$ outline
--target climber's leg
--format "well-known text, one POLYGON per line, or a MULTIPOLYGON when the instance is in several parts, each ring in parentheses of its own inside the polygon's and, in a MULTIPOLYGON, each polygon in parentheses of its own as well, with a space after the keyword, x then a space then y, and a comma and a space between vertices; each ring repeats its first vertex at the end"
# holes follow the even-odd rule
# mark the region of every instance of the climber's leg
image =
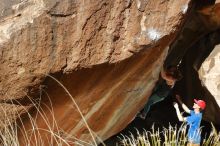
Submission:
POLYGON ((147 114, 149 111, 152 105, 156 104, 158 102, 162 101, 164 98, 159 97, 157 94, 153 94, 153 95, 149 97, 149 99, 147 103, 144 107, 141 113, 140 117, 144 119, 146 118, 147 114))

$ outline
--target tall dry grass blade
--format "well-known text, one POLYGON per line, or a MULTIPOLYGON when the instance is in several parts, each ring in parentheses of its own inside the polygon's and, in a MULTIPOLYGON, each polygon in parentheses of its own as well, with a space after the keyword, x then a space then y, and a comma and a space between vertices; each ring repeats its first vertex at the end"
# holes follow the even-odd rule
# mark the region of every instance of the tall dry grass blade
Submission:
POLYGON ((95 138, 92 131, 85 118, 84 117, 84 116, 81 111, 78 105, 75 100, 66 88, 62 83, 52 76, 48 74, 46 75, 51 78, 57 82, 65 91, 69 96, 77 109, 77 111, 78 111, 86 126, 89 131, 90 134, 92 138, 95 145, 96 146, 98 146, 96 142, 95 138))

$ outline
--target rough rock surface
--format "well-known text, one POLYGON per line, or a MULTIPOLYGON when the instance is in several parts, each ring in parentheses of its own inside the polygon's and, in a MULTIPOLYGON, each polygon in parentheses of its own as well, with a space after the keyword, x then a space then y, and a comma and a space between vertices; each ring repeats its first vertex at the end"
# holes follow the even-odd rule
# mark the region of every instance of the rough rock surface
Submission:
MULTIPOLYGON (((28 96, 34 99, 39 98, 41 84, 44 84, 52 102, 56 120, 60 128, 82 139, 89 141, 91 138, 80 116, 73 105, 71 101, 60 87, 53 81, 45 76, 47 74, 54 74, 68 89, 78 104, 93 131, 103 140, 114 134, 126 126, 145 103, 157 79, 170 44, 174 39, 179 30, 184 17, 190 5, 188 0, 172 0, 168 1, 160 0, 150 0, 146 1, 142 0, 115 0, 115 1, 103 0, 19 0, 15 1, 1 0, 4 5, 0 7, 1 14, 0 25, 0 92, 1 100, 11 105, 18 99, 21 108, 29 106, 26 101, 28 96)), ((41 128, 46 128, 45 124, 40 116, 37 120, 41 128)), ((46 107, 42 106, 47 114, 51 112, 46 107)), ((43 101, 48 105, 48 101, 43 101)))
POLYGON ((218 0, 217 0, 215 4, 215 5, 203 8, 200 11, 199 9, 199 13, 203 16, 199 18, 202 18, 203 22, 206 26, 206 27, 211 29, 215 29, 219 28, 220 24, 220 1, 218 0))
POLYGON ((220 63, 220 45, 217 45, 212 52, 205 61, 202 65, 199 71, 200 79, 201 79, 203 83, 215 98, 220 108, 220 67, 219 69, 220 63))
MULTIPOLYGON (((184 77, 181 81, 176 84, 176 92, 182 96, 186 104, 190 107, 193 105, 193 98, 199 98, 205 100, 207 103, 207 107, 204 113, 203 119, 207 121, 215 123, 220 125, 220 119, 219 117, 220 109, 215 100, 215 99, 206 88, 207 87, 202 86, 201 81, 199 78, 198 72, 200 67, 203 62, 209 55, 212 51, 216 45, 220 43, 220 35, 219 30, 220 26, 219 19, 219 9, 217 9, 220 3, 216 1, 216 4, 212 4, 204 7, 199 4, 193 11, 190 16, 185 23, 180 34, 172 44, 169 52, 165 62, 167 64, 179 64, 184 77)), ((207 0, 202 2, 208 2, 207 0)))

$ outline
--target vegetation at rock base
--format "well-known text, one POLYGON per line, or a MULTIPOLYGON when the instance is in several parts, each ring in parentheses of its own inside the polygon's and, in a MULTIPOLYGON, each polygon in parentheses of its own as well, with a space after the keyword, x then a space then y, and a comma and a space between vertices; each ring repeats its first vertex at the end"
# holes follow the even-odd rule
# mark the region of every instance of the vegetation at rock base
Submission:
MULTIPOLYGON (((156 130, 153 125, 151 131, 146 131, 145 129, 143 133, 140 133, 137 129, 137 135, 139 136, 135 137, 132 133, 128 136, 126 135, 122 135, 118 138, 120 139, 120 144, 118 145, 125 146, 185 146, 187 143, 187 127, 184 123, 180 128, 169 126, 169 128, 168 129, 164 128, 163 130, 156 130)), ((202 146, 220 146, 220 132, 218 133, 212 123, 212 130, 210 134, 202 141, 202 146)))
MULTIPOLYGON (((81 146, 97 146, 98 142, 103 144, 103 142, 89 126, 87 122, 75 100, 69 92, 58 80, 51 76, 46 75, 56 81, 65 91, 71 99, 73 103, 72 105, 76 108, 82 119, 83 123, 89 132, 91 137, 92 142, 85 141, 78 138, 71 134, 70 134, 59 127, 55 118, 54 113, 53 107, 51 99, 44 89, 40 92, 45 92, 48 98, 50 104, 48 105, 41 103, 41 93, 39 99, 35 102, 30 96, 29 99, 32 103, 32 107, 30 108, 35 108, 36 112, 35 116, 32 116, 29 110, 26 110, 25 113, 27 113, 28 120, 30 121, 31 127, 27 129, 24 125, 22 115, 17 111, 16 115, 11 115, 5 112, 4 107, 0 106, 1 110, 4 111, 4 120, 0 121, 0 145, 3 146, 24 146, 22 145, 28 146, 48 146, 48 144, 52 146, 54 145, 61 146, 65 145, 66 146, 70 146, 74 145, 81 146), (37 117, 42 117, 46 125, 46 129, 39 127, 37 123, 37 117), (42 107, 43 105, 49 111, 50 115, 46 114, 42 107), (12 117, 19 117, 16 122, 12 117), (19 137, 22 137, 22 144, 20 141, 19 137), (45 141, 45 134, 46 138, 47 141, 45 141), (49 117, 53 117, 50 120, 49 117), (44 135, 41 134, 44 133, 44 135)), ((16 111, 17 109, 15 106, 14 109, 10 109, 16 111)))

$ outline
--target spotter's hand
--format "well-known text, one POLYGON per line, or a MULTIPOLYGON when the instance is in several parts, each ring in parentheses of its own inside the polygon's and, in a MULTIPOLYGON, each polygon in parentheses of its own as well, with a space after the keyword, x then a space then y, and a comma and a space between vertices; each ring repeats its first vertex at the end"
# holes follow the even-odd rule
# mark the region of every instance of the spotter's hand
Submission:
POLYGON ((173 104, 174 108, 178 108, 178 105, 175 101, 173 104))

